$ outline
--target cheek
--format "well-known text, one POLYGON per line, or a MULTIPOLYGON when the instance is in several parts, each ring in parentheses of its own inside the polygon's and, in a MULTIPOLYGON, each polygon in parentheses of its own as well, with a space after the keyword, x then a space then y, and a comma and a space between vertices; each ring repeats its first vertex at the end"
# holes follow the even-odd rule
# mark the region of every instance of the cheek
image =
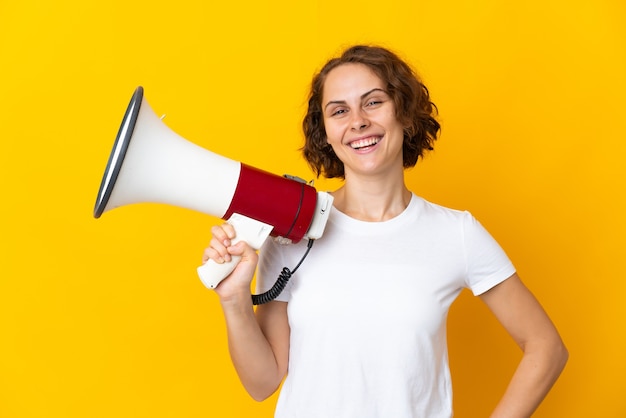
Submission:
POLYGON ((326 141, 330 144, 334 143, 341 142, 342 137, 345 130, 341 123, 337 123, 336 121, 330 121, 330 123, 325 123, 326 141))
POLYGON ((326 142, 330 144, 334 142, 334 138, 336 137, 335 131, 334 131, 332 126, 326 125, 324 129, 325 131, 326 138, 326 142))

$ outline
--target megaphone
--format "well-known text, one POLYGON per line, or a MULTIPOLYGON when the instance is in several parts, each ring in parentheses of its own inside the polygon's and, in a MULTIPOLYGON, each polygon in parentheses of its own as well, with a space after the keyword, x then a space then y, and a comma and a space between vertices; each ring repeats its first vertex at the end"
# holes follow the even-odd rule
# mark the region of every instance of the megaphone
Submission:
MULTIPOLYGON (((236 229, 236 237, 233 242, 245 241, 258 250, 269 235, 280 238, 295 243, 305 238, 312 240, 320 238, 325 228, 333 199, 329 193, 319 191, 305 182, 289 176, 279 176, 221 156, 184 139, 166 126, 150 107, 140 86, 134 92, 121 124, 100 185, 94 209, 95 218, 112 209, 135 203, 163 203, 194 210, 226 220, 236 229)), ((229 263, 217 264, 211 260, 197 269, 200 279, 207 288, 215 288, 236 266, 241 257, 234 257, 229 263)))

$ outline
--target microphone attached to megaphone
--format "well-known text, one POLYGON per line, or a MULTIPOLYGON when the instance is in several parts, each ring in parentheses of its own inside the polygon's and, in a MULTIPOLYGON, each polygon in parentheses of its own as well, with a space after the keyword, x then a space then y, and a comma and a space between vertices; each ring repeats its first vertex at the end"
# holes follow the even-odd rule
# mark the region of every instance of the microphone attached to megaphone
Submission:
MULTIPOLYGON (((235 227, 236 235, 233 244, 243 240, 258 250, 269 235, 296 243, 305 238, 310 239, 307 254, 313 241, 322 236, 334 198, 326 192, 318 192, 311 185, 289 176, 279 176, 218 155, 186 140, 168 128, 152 110, 144 97, 142 87, 138 87, 133 94, 120 127, 102 179, 94 209, 95 218, 112 209, 133 203, 163 203, 194 210, 226 220, 235 227)), ((205 287, 214 288, 231 273, 241 258, 233 256, 230 262, 219 264, 211 260, 196 269, 205 287)), ((289 278, 282 277, 270 297, 254 298, 256 304, 266 302, 276 297, 289 278)))

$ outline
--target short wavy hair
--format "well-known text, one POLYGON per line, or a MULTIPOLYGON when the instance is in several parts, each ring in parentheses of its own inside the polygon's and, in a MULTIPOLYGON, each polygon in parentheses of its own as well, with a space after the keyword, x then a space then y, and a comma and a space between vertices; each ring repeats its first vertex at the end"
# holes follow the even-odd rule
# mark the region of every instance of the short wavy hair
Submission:
POLYGON ((376 46, 355 45, 345 50, 341 56, 329 60, 313 78, 308 101, 308 109, 302 124, 305 137, 305 143, 301 150, 306 160, 317 176, 322 175, 327 178, 345 178, 344 166, 327 142, 322 105, 323 88, 328 74, 335 68, 343 64, 352 63, 365 64, 386 84, 386 90, 395 104, 396 117, 404 127, 403 156, 403 164, 405 168, 413 167, 427 150, 432 150, 440 128, 440 123, 436 120, 437 108, 430 98, 429 91, 409 65, 388 49, 376 46))

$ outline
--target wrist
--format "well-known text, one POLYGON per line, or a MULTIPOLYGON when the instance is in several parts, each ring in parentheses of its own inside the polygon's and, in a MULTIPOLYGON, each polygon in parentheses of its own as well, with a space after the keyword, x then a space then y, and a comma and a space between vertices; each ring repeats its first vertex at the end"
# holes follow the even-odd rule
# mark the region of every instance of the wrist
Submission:
POLYGON ((221 306, 224 311, 235 311, 251 310, 253 306, 252 302, 252 298, 249 289, 243 289, 245 290, 238 291, 234 293, 230 293, 227 295, 223 295, 219 294, 220 302, 221 306))

